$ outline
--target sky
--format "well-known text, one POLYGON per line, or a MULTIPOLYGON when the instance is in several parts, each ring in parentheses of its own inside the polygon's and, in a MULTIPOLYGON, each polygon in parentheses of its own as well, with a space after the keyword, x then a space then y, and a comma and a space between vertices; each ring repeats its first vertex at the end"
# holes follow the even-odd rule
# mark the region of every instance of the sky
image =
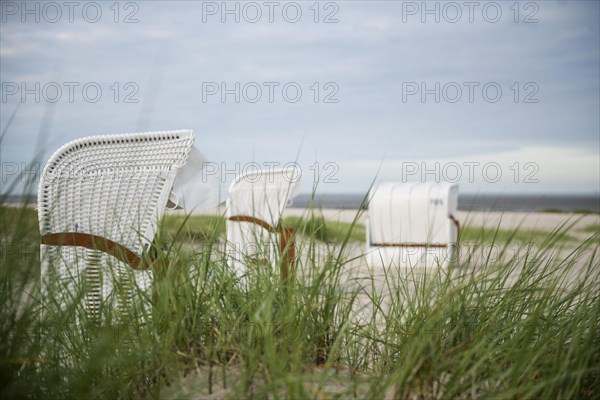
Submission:
POLYGON ((336 193, 364 193, 374 181, 446 181, 459 183, 462 193, 559 194, 600 194, 600 7, 597 1, 480 2, 328 1, 203 2, 199 1, 73 2, 1 2, 0 38, 1 122, 1 153, 3 193, 21 172, 31 173, 65 142, 90 135, 192 128, 197 136, 195 146, 214 164, 224 192, 237 173, 297 163, 302 169, 303 192, 336 193))

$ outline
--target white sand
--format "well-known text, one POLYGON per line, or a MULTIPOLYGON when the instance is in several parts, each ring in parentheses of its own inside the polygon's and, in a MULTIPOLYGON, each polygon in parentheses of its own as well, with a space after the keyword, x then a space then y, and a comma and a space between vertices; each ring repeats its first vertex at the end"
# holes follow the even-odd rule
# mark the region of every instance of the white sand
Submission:
MULTIPOLYGON (((576 235, 580 235, 579 230, 588 226, 600 224, 600 214, 547 213, 537 212, 528 213, 524 212, 509 212, 459 211, 456 217, 460 221, 461 225, 482 226, 493 228, 499 227, 508 230, 520 229, 531 230, 551 231, 558 228, 563 224, 572 225, 570 231, 576 235)), ((368 218, 368 210, 361 211, 350 209, 314 209, 309 212, 322 215, 325 219, 350 223, 358 216, 357 222, 365 224, 368 218)), ((291 216, 308 216, 309 210, 305 208, 287 208, 284 212, 284 217, 291 216)), ((193 213, 195 215, 225 215, 225 209, 223 205, 215 208, 193 213)), ((185 214, 184 210, 169 210, 169 214, 185 214)))
MULTIPOLYGON (((600 224, 600 214, 594 214, 548 213, 500 212, 471 212, 459 211, 457 217, 461 225, 482 226, 493 228, 499 227, 502 229, 512 230, 517 229, 551 231, 558 228, 564 224, 568 225, 573 224, 570 230, 577 231, 582 228, 596 224, 600 224)), ((324 209, 313 212, 320 213, 325 219, 351 223, 357 215, 358 210, 324 209)), ((290 208, 285 210, 284 216, 299 216, 306 215, 307 210, 302 208, 290 208)), ((358 218, 359 223, 365 224, 368 217, 368 210, 361 212, 358 218)))

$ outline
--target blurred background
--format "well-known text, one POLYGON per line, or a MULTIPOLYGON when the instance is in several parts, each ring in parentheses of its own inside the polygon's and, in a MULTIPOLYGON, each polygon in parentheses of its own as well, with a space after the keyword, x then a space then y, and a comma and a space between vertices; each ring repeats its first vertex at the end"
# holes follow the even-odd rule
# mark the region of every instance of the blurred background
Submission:
MULTIPOLYGON (((600 193, 600 3, 585 1, 492 2, 398 2, 386 1, 206 2, 196 1, 78 2, 1 2, 0 36, 2 193, 9 183, 39 171, 52 152, 67 141, 89 135, 192 128, 196 134, 196 145, 214 165, 213 171, 220 176, 222 196, 235 175, 258 168, 282 167, 293 161, 302 167, 304 193, 313 192, 328 199, 360 199, 374 181, 446 181, 460 183, 461 194, 474 198, 527 197, 533 205, 542 200, 559 202, 547 208, 597 209, 600 193)), ((17 185, 11 194, 18 194, 23 185, 17 185)))

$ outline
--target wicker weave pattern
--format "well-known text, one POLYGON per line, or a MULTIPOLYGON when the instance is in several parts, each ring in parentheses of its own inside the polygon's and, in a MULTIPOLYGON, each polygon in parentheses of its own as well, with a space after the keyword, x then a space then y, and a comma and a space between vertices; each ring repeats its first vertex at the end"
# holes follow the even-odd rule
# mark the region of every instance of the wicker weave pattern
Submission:
MULTIPOLYGON (((185 163, 195 138, 191 131, 167 131, 159 132, 89 137, 73 141, 63 146, 54 153, 45 166, 38 192, 38 212, 41 235, 63 232, 82 232, 101 236, 114 241, 141 255, 153 240, 159 219, 163 213, 177 172, 185 163)), ((133 273, 130 268, 107 254, 79 247, 41 245, 42 285, 46 283, 50 273, 63 282, 63 288, 69 288, 78 283, 86 283, 88 288, 86 299, 89 311, 93 314, 98 307, 100 299, 108 296, 115 283, 123 281, 133 273)), ((149 272, 136 272, 133 276, 136 284, 147 288, 150 278, 149 272)), ((125 299, 120 299, 121 307, 128 302, 132 291, 125 291, 125 299)))

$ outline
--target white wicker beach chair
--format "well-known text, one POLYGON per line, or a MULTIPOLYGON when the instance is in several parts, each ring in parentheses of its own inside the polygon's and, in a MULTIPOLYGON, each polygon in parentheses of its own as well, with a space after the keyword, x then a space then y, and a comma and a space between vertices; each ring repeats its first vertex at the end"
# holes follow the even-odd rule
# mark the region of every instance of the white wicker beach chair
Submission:
POLYGON ((246 283, 246 275, 248 268, 258 264, 267 264, 275 266, 280 254, 282 258, 282 275, 285 279, 294 267, 295 253, 295 247, 292 228, 283 228, 281 221, 283 211, 297 193, 301 174, 299 168, 264 170, 247 173, 237 177, 230 187, 227 202, 227 250, 229 266, 233 269, 240 280, 246 283))
POLYGON ((69 296, 76 302, 77 288, 86 288, 82 299, 85 312, 93 318, 100 318, 100 304, 108 302, 107 309, 122 310, 130 305, 132 296, 139 290, 148 290, 152 275, 152 244, 159 220, 163 214, 178 172, 185 163, 195 138, 191 131, 165 131, 160 132, 99 136, 78 139, 64 145, 53 154, 45 166, 38 190, 38 213, 41 236, 41 279, 43 299, 65 305, 69 296))
POLYGON ((455 248, 459 232, 459 223, 455 217, 457 209, 458 185, 443 183, 385 183, 372 190, 370 196, 367 232, 367 250, 368 262, 373 265, 395 266, 413 268, 447 267, 455 258, 455 248))

